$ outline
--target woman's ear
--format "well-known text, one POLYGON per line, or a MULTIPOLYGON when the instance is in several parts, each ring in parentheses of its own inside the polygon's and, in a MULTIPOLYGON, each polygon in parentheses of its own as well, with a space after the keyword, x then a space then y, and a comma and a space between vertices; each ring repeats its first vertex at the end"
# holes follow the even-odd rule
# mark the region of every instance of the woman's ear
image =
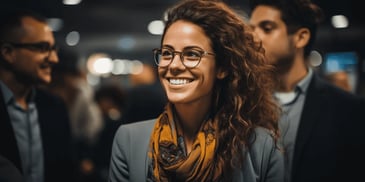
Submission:
POLYGON ((311 35, 309 29, 307 28, 301 28, 296 32, 295 37, 295 44, 297 48, 301 48, 305 47, 308 43, 311 35))

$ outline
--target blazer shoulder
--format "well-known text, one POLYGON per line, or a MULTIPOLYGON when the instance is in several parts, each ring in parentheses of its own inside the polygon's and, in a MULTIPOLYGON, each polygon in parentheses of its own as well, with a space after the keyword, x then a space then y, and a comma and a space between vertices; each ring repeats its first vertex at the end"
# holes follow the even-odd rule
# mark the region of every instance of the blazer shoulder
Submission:
POLYGON ((127 140, 131 142, 141 142, 145 143, 149 138, 149 137, 152 132, 156 119, 152 119, 148 120, 131 123, 125 124, 120 125, 115 135, 115 140, 119 141, 117 143, 123 142, 122 143, 127 142, 124 140, 127 140))
POLYGON ((126 124, 121 125, 115 135, 112 148, 111 161, 109 172, 109 181, 146 181, 145 176, 146 176, 147 156, 148 149, 150 138, 156 119, 152 119, 150 120, 142 121, 126 124))
POLYGON ((274 140, 273 135, 271 131, 265 128, 261 127, 256 127, 258 128, 255 128, 254 132, 250 139, 251 139, 252 144, 251 148, 254 149, 261 149, 266 146, 266 147, 273 148, 277 145, 276 144, 274 140))
POLYGON ((135 122, 121 125, 118 130, 136 131, 141 131, 139 132, 151 130, 154 125, 156 121, 156 119, 149 119, 151 120, 147 120, 135 122))
POLYGON ((259 178, 258 182, 259 181, 282 182, 284 178, 284 157, 282 152, 277 145, 271 132, 267 129, 261 127, 257 127, 251 138, 252 142, 249 149, 249 158, 252 164, 252 167, 255 174, 256 178, 259 178))

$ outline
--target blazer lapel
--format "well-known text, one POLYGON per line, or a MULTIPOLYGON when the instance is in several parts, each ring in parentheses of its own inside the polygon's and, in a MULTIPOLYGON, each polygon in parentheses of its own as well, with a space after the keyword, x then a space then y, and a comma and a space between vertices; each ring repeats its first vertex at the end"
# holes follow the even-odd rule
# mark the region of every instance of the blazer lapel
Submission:
POLYGON ((293 165, 292 174, 294 175, 296 172, 296 167, 298 162, 300 163, 301 158, 303 149, 306 143, 312 134, 313 129, 320 120, 319 119, 320 113, 325 109, 323 100, 324 100, 321 86, 317 77, 314 74, 308 89, 302 113, 298 130, 296 140, 293 159, 293 165))
POLYGON ((20 156, 16 141, 14 132, 11 123, 7 110, 7 108, 5 102, 3 98, 3 94, 0 88, 0 146, 1 146, 0 150, 0 154, 2 155, 14 163, 15 167, 16 166, 21 172, 22 170, 20 159, 20 156))

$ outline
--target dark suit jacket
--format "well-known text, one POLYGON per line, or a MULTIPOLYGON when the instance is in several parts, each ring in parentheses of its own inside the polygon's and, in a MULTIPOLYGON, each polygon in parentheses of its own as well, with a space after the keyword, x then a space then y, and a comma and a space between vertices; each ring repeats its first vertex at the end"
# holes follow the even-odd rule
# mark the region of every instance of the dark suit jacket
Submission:
MULTIPOLYGON (((75 167, 74 146, 71 137, 68 114, 66 107, 60 99, 41 90, 37 90, 35 102, 37 106, 42 140, 43 144, 45 177, 45 182, 56 182, 75 181, 76 176, 75 167)), ((0 154, 7 158, 21 171, 22 170, 19 152, 17 145, 16 140, 9 117, 3 98, 1 90, 0 91, 0 154)))
POLYGON ((24 182, 22 175, 18 169, 19 168, 16 168, 14 164, 6 158, 1 155, 0 156, 0 182, 24 182))
POLYGON ((360 170, 355 166, 351 165, 349 158, 363 160, 363 154, 355 150, 364 147, 364 143, 365 137, 361 133, 359 129, 365 121, 361 115, 361 109, 364 114, 365 108, 365 101, 357 97, 339 89, 321 80, 318 76, 314 75, 309 86, 297 134, 293 161, 292 178, 292 182, 305 182, 344 181, 352 181, 349 179, 355 179, 353 172, 360 170))

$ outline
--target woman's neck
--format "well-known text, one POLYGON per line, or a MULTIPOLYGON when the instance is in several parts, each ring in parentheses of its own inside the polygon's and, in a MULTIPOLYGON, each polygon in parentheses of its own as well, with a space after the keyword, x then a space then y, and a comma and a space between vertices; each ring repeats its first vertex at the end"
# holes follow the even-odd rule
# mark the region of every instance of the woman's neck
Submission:
POLYGON ((194 104, 176 104, 175 107, 176 116, 175 120, 177 124, 178 133, 180 133, 183 135, 187 151, 187 153, 190 153, 191 149, 192 146, 201 127, 206 118, 210 108, 210 102, 209 104, 205 103, 204 105, 200 104, 192 103, 194 104))

